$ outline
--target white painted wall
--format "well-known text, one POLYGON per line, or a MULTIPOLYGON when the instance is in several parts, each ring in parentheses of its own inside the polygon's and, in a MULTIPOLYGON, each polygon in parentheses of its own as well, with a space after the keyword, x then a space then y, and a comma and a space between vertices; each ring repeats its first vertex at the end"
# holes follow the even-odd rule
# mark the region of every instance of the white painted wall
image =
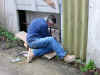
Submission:
POLYGON ((98 68, 99 67, 100 69, 100 0, 89 0, 89 17, 88 32, 88 38, 87 53, 87 62, 91 59, 93 59, 95 62, 98 68))
POLYGON ((0 0, 0 22, 2 26, 3 27, 7 29, 9 31, 13 33, 15 33, 19 31, 18 23, 17 20, 17 16, 16 7, 15 0, 0 0))
POLYGON ((25 10, 32 11, 36 11, 36 7, 35 0, 15 0, 16 4, 17 10, 25 10))
POLYGON ((15 33, 19 31, 18 23, 17 19, 17 15, 16 8, 15 0, 5 0, 5 10, 6 22, 6 26, 8 30, 9 31, 15 33))
POLYGON ((0 0, 0 26, 2 26, 2 28, 5 23, 5 11, 4 7, 5 3, 4 4, 5 0, 0 0))

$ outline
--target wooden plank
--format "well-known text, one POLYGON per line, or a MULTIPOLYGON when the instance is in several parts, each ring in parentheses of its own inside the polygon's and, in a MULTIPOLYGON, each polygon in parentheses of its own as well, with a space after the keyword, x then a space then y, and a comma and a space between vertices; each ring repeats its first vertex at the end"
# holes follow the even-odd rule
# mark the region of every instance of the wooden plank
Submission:
POLYGON ((56 56, 56 52, 54 52, 46 54, 42 57, 49 59, 49 60, 55 57, 56 56))
POLYGON ((24 41, 26 44, 26 37, 27 33, 23 31, 21 32, 19 32, 15 34, 15 37, 20 39, 24 41))

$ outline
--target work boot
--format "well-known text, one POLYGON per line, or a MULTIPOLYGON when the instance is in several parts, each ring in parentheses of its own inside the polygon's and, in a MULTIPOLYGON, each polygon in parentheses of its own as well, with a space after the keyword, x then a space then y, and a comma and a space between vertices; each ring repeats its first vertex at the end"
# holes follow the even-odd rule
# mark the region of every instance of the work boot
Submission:
POLYGON ((31 48, 30 50, 29 48, 27 59, 27 63, 30 63, 31 62, 33 57, 34 57, 34 55, 31 48))
POLYGON ((75 61, 76 57, 75 55, 67 55, 64 57, 64 61, 67 63, 71 63, 75 61))

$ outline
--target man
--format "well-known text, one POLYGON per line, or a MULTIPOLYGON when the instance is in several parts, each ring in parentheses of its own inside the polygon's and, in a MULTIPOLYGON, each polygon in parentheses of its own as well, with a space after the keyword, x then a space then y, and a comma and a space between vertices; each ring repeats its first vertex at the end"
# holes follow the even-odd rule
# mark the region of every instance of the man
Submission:
POLYGON ((52 25, 56 24, 56 17, 53 15, 49 15, 46 19, 40 18, 38 18, 32 21, 33 22, 29 25, 27 35, 27 42, 29 46, 29 47, 33 49, 32 51, 30 50, 29 49, 28 56, 29 54, 27 62, 30 62, 32 58, 32 57, 41 56, 47 53, 49 53, 53 51, 55 51, 57 55, 60 59, 64 59, 64 61, 68 62, 72 62, 75 58, 75 56, 68 55, 66 51, 65 52, 63 48, 60 44, 60 43, 55 40, 48 31, 48 26, 54 26, 52 25))

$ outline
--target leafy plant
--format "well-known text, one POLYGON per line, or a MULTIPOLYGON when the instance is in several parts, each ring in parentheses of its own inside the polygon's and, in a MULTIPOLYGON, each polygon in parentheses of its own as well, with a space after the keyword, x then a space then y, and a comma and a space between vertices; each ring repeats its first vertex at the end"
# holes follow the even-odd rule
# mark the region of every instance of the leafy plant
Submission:
POLYGON ((96 67, 93 60, 91 60, 88 62, 89 63, 84 66, 80 66, 80 70, 83 72, 85 72, 91 70, 96 70, 96 67))
POLYGON ((2 32, 2 34, 10 40, 16 40, 16 39, 12 33, 8 32, 4 31, 6 32, 2 32))
POLYGON ((88 70, 95 70, 96 68, 96 67, 93 60, 90 60, 90 61, 87 65, 88 70))
POLYGON ((18 44, 16 44, 19 40, 20 39, 16 39, 13 33, 7 31, 7 30, 0 27, 0 40, 2 40, 6 41, 5 48, 6 49, 8 49, 16 46, 18 44))
POLYGON ((14 37, 13 33, 8 32, 7 30, 0 27, 0 36, 4 36, 5 37, 9 40, 18 40, 14 37))
POLYGON ((81 72, 85 72, 88 71, 87 67, 85 66, 86 67, 80 66, 80 68, 81 72))
POLYGON ((58 55, 57 57, 56 55, 56 59, 59 59, 58 55))

